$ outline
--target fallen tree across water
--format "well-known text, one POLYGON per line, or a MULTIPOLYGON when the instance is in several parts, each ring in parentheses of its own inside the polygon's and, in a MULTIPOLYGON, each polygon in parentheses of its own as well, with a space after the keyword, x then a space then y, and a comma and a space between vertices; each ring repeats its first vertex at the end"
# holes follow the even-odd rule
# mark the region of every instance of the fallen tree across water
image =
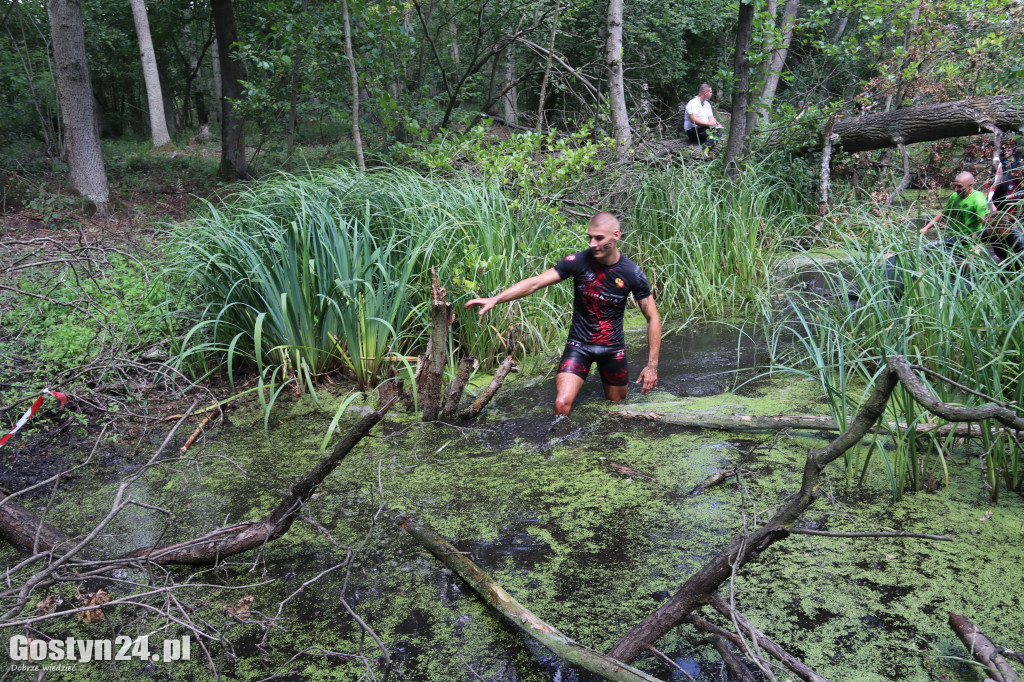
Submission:
MULTIPOLYGON (((325 457, 304 476, 292 485, 285 496, 271 512, 261 520, 247 521, 211 531, 201 536, 172 544, 139 548, 124 554, 116 559, 125 562, 141 559, 159 564, 213 564, 227 557, 259 547, 284 535, 290 528, 298 511, 327 477, 384 416, 393 405, 393 401, 362 417, 337 443, 330 454, 325 457)), ((57 529, 18 505, 8 502, 0 506, 0 534, 16 546, 51 553, 61 564, 89 547, 86 541, 75 542, 57 529)), ((111 520, 119 511, 134 502, 124 494, 136 477, 131 477, 121 483, 106 521, 111 520)), ((155 463, 169 440, 171 435, 150 459, 150 464, 155 463)), ((96 533, 106 524, 100 524, 96 533)))
POLYGON ((800 490, 768 522, 750 532, 741 533, 732 538, 725 548, 688 579, 676 593, 646 618, 626 633, 609 652, 612 657, 625 662, 630 661, 693 614, 696 610, 715 601, 716 593, 743 565, 756 559, 774 544, 790 535, 803 513, 825 492, 821 485, 822 475, 826 466, 840 457, 869 433, 883 415, 889 400, 897 385, 901 385, 915 401, 931 414, 951 422, 978 422, 992 419, 1007 429, 1018 431, 1024 428, 1024 418, 1016 411, 1003 405, 989 404, 971 408, 954 406, 941 402, 914 373, 913 366, 900 356, 893 356, 877 378, 873 391, 846 431, 825 447, 808 451, 800 490))
POLYGON ((848 152, 855 152, 896 147, 900 145, 974 135, 987 132, 1018 130, 1024 125, 1024 92, 1002 95, 981 97, 917 106, 880 113, 838 120, 832 125, 832 133, 838 137, 836 145, 848 152))
MULTIPOLYGON (((806 415, 758 415, 718 414, 624 410, 610 410, 608 415, 629 419, 659 421, 685 426, 719 429, 729 431, 753 431, 791 429, 832 431, 843 431, 850 428, 854 419, 849 419, 845 427, 840 427, 836 420, 830 417, 806 415)), ((980 437, 984 430, 977 424, 950 424, 918 423, 913 427, 918 434, 935 434, 942 437, 952 434, 958 437, 980 437)), ((888 422, 883 425, 891 431, 905 431, 909 428, 904 423, 888 422)), ((994 435, 1000 430, 995 429, 990 432, 994 435)))

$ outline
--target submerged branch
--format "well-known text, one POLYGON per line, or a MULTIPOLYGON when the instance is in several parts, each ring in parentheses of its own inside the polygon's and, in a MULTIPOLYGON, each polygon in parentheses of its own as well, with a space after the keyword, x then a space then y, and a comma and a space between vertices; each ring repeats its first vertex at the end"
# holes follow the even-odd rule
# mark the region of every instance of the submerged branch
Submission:
POLYGON ((831 537, 848 538, 859 538, 863 537, 880 538, 910 538, 925 539, 941 541, 951 541, 955 538, 948 536, 901 532, 838 532, 826 531, 798 528, 790 528, 790 534, 798 534, 831 537))
POLYGON ((495 609, 510 623, 519 630, 531 636, 563 660, 571 665, 583 668, 607 680, 622 682, 657 682, 657 679, 605 654, 588 648, 569 638, 522 606, 484 571, 443 537, 439 536, 424 525, 402 514, 399 518, 402 527, 448 567, 465 580, 485 603, 495 609))

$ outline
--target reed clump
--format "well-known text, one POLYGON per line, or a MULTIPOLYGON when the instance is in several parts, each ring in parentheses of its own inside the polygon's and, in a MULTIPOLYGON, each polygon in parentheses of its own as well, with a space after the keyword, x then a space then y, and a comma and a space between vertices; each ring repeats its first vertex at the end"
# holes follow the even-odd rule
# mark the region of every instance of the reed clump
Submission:
MULTIPOLYGON (((792 293, 792 317, 780 324, 795 332, 797 353, 784 361, 789 367, 815 376, 821 383, 836 419, 843 420, 861 404, 890 355, 902 355, 928 371, 923 377, 944 402, 969 406, 992 402, 1020 405, 1024 394, 1024 266, 1017 257, 997 264, 986 252, 969 245, 945 246, 919 238, 916 230, 898 222, 861 216, 860 224, 870 226, 855 236, 840 230, 836 246, 850 256, 842 264, 817 262, 815 266, 830 295, 792 293)), ((916 404, 907 393, 898 388, 889 404, 889 420, 905 427, 893 433, 896 448, 891 452, 873 442, 861 462, 847 461, 852 471, 859 467, 862 479, 875 454, 884 466, 894 498, 906 491, 927 489, 948 478, 945 466, 955 437, 917 436, 914 426, 935 419, 916 404)), ((983 423, 980 438, 984 476, 992 502, 998 501, 1000 489, 1024 491, 1024 462, 1016 435, 997 429, 998 425, 983 423)))
MULTIPOLYGON (((209 204, 204 216, 173 232, 174 265, 201 303, 197 319, 181 345, 178 362, 200 373, 224 371, 231 380, 240 367, 254 367, 271 382, 294 381, 312 389, 320 377, 340 370, 348 373, 365 389, 390 373, 392 359, 420 353, 425 346, 430 269, 435 267, 453 302, 452 355, 473 354, 488 368, 509 351, 510 338, 527 354, 552 348, 563 340, 571 309, 572 289, 566 284, 497 308, 484 320, 461 305, 470 298, 495 294, 516 281, 545 270, 566 254, 585 249, 585 217, 559 213, 553 205, 468 174, 422 175, 406 169, 387 168, 361 173, 348 166, 298 175, 281 174, 241 192, 222 208, 209 204)), ((617 208, 626 231, 623 249, 649 272, 658 302, 667 315, 713 316, 751 295, 765 280, 778 251, 792 245, 804 224, 797 203, 778 185, 758 176, 741 186, 726 182, 704 169, 668 168, 625 177, 617 208)))

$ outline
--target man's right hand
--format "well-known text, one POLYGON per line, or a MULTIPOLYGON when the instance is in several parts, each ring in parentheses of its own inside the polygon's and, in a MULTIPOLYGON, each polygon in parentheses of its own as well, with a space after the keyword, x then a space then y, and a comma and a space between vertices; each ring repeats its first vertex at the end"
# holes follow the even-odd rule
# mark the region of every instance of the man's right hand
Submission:
POLYGON ((491 297, 489 298, 483 298, 471 299, 464 304, 464 308, 481 307, 477 314, 481 315, 493 308, 497 302, 496 297, 491 297))

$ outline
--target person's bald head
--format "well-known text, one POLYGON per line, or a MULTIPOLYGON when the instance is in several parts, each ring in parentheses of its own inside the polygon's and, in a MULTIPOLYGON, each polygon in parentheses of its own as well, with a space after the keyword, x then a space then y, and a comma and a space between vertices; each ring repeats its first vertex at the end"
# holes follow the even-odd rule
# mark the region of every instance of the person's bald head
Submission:
POLYGON ((590 219, 589 226, 591 228, 598 228, 616 231, 621 230, 620 225, 616 216, 610 212, 605 211, 597 213, 590 219))
POLYGON ((971 172, 963 171, 956 176, 953 184, 952 189, 963 198, 965 198, 970 195, 973 190, 975 181, 975 177, 971 172))
POLYGON ((591 250, 594 256, 603 263, 610 264, 618 260, 618 251, 617 242, 622 237, 619 222, 615 215, 609 212, 600 212, 592 217, 589 223, 587 233, 591 250))

